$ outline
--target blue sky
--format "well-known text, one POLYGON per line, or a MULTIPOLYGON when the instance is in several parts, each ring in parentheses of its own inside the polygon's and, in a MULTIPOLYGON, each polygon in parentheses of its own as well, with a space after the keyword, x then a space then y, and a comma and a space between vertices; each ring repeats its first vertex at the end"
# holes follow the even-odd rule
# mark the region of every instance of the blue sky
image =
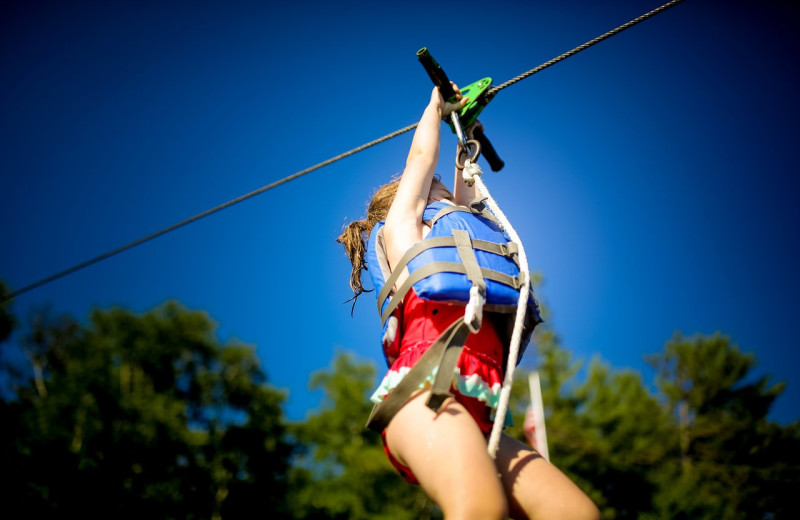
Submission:
MULTIPOLYGON (((0 9, 0 222, 0 277, 15 290, 417 121, 432 86, 414 54, 424 45, 461 86, 488 75, 498 84, 662 4, 650 0, 599 2, 548 0, 536 2, 383 3, 301 1, 279 6, 266 2, 98 2, 5 2, 0 9)), ((798 419, 800 358, 795 323, 800 312, 798 172, 798 10, 787 2, 686 0, 682 4, 501 92, 480 118, 507 167, 483 178, 525 242, 531 267, 545 278, 537 294, 551 311, 550 323, 577 359, 599 356, 617 368, 641 370, 652 381, 642 355, 659 352, 677 330, 687 335, 721 332, 760 361, 755 373, 789 383, 771 416, 782 423, 798 419)), ((347 259, 334 239, 347 221, 361 217, 370 191, 401 171, 412 134, 406 134, 17 298, 12 309, 23 318, 31 307, 46 304, 84 320, 92 308, 119 305, 141 313, 170 299, 207 312, 219 323, 219 336, 254 343, 273 384, 289 391, 286 413, 295 420, 317 406, 320 396, 306 390, 310 373, 328 366, 336 351, 349 350, 383 368, 372 294, 362 297, 350 318, 347 259)), ((449 180, 454 136, 445 131, 439 171, 449 180)))

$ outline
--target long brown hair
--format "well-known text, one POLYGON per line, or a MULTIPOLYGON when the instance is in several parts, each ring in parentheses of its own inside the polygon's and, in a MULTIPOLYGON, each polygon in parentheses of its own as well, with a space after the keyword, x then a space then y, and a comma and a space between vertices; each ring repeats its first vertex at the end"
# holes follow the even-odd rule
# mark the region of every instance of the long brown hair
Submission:
POLYGON ((353 299, 357 298, 364 290, 361 281, 361 270, 367 270, 366 257, 366 241, 375 225, 384 220, 395 197, 399 181, 399 178, 378 188, 373 195, 368 205, 366 218, 351 222, 346 226, 341 234, 336 240, 344 246, 346 254, 352 265, 350 280, 350 286, 354 294, 353 299))

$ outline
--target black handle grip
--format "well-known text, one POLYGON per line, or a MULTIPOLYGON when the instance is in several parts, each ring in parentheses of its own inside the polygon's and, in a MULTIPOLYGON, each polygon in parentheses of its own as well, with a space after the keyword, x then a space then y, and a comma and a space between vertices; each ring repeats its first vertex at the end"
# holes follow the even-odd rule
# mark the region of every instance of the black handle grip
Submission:
POLYGON ((472 132, 475 139, 480 143, 481 149, 481 153, 489 164, 492 170, 496 172, 501 170, 504 166, 504 162, 498 155, 496 151, 480 127, 478 126, 472 132))
POLYGON ((417 52, 417 56, 420 62, 423 66, 433 82, 439 89, 444 99, 453 103, 455 96, 455 92, 445 72, 432 56, 426 48, 422 48, 417 52))

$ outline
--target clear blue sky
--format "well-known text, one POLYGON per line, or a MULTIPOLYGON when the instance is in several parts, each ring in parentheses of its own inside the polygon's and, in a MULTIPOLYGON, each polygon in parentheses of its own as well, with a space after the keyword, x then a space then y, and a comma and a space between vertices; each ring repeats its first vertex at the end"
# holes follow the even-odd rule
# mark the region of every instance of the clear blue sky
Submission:
MULTIPOLYGON (((500 83, 662 4, 660 0, 594 2, 550 0, 535 2, 309 2, 135 1, 4 2, 0 10, 0 245, 0 277, 15 290, 418 120, 432 86, 414 54, 425 45, 461 86, 488 75, 500 83)), ((499 93, 481 118, 507 168, 483 177, 522 237, 533 269, 545 277, 537 295, 552 311, 550 322, 577 359, 600 356, 615 367, 640 370, 652 381, 642 355, 659 351, 676 330, 688 335, 721 332, 760 360, 756 373, 789 382, 771 417, 784 423, 799 418, 800 388, 797 320, 800 315, 799 152, 798 10, 787 2, 687 0, 680 5, 499 93)), ((17 298, 13 310, 23 318, 31 307, 46 304, 85 320, 91 308, 119 305, 140 313, 171 299, 208 312, 219 324, 220 336, 255 344, 272 383, 289 391, 287 414, 296 420, 318 405, 319 396, 306 390, 310 373, 326 366, 341 348, 382 365, 373 295, 364 295, 350 318, 348 263, 335 239, 346 221, 361 217, 369 191, 402 169, 411 134, 407 134, 17 298)), ((449 179, 454 138, 445 132, 440 172, 449 179)))

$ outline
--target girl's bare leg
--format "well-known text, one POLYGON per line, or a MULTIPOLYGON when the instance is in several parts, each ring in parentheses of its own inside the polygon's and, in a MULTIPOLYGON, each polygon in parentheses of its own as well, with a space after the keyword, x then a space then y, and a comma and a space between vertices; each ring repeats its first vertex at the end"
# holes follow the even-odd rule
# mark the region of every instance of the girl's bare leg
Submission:
POLYGON ((462 520, 475 519, 486 520, 506 518, 508 511, 504 492, 497 475, 497 469, 487 451, 486 439, 468 412, 454 400, 448 400, 437 415, 424 404, 430 392, 423 392, 411 399, 392 420, 386 430, 387 446, 398 461, 411 469, 425 491, 441 508, 447 520, 455 519, 462 520))
POLYGON ((596 520, 600 518, 598 509, 585 493, 558 469, 525 444, 504 434, 501 439, 496 458, 496 462, 508 501, 511 517, 517 520, 531 519, 542 520, 548 519, 569 520, 596 520))

